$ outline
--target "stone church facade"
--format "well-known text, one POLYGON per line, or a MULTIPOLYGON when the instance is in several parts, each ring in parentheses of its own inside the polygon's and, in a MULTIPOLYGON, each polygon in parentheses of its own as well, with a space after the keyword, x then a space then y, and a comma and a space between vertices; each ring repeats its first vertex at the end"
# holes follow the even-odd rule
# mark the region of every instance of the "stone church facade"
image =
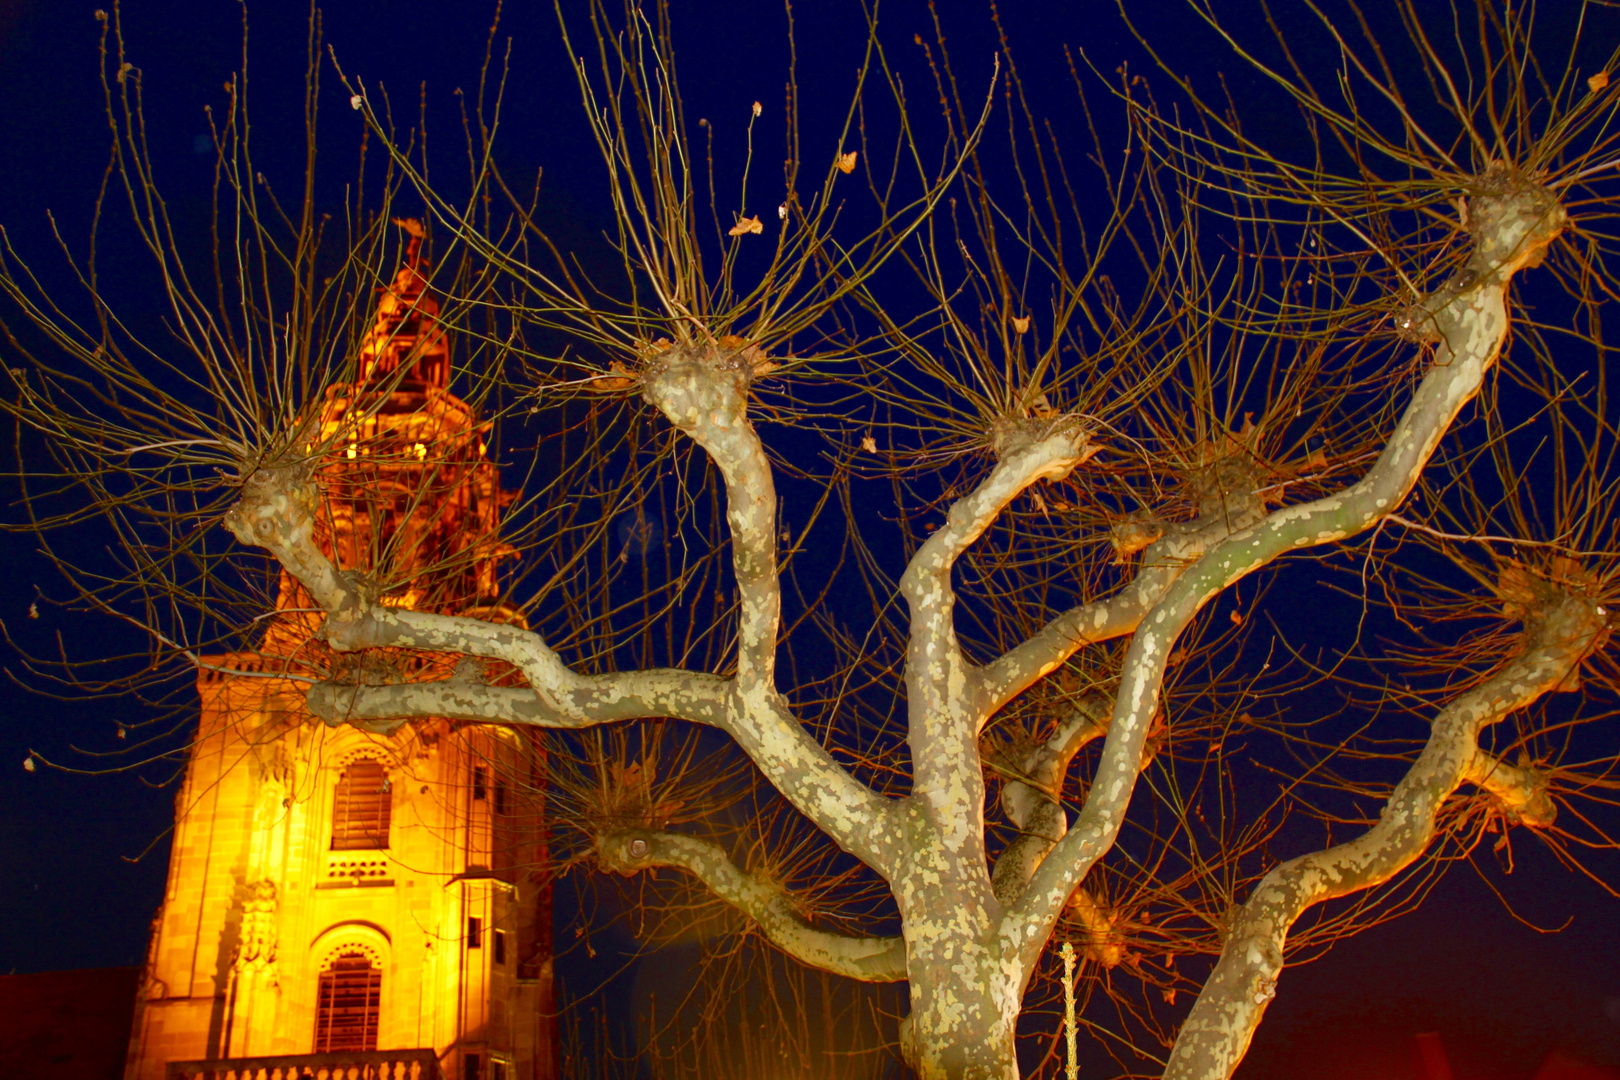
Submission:
MULTIPOLYGON (((254 652, 206 658, 199 679, 201 724, 179 795, 168 880, 139 993, 125 1080, 350 1075, 481 1080, 552 1080, 557 1069, 542 780, 544 748, 525 731, 443 720, 414 721, 387 733, 326 726, 305 712, 300 675, 349 663, 391 664, 391 676, 502 678, 502 672, 454 668, 454 658, 416 655, 337 657, 324 653, 300 587, 283 575, 276 612, 254 652)), ((363 344, 357 382, 329 392, 318 417, 321 444, 336 447, 319 467, 326 500, 320 539, 339 563, 400 584, 383 600, 419 609, 517 621, 499 599, 497 522, 506 501, 476 413, 449 391, 449 346, 426 286, 419 225, 401 222, 411 235, 403 267, 379 294, 376 322, 363 344)))

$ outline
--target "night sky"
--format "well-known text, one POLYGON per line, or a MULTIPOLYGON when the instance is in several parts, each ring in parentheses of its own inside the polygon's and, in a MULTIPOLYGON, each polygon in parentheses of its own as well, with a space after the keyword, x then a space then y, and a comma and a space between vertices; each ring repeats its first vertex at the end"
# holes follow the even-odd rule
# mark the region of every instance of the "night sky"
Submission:
MULTIPOLYGON (((1587 880, 1563 871, 1526 835, 1515 845, 1516 869, 1485 882, 1465 864, 1448 874, 1421 912, 1342 943, 1327 958, 1287 972, 1240 1077, 1405 1077, 1412 1032, 1441 1030, 1461 1078, 1533 1066, 1553 1046, 1620 1065, 1620 905, 1587 880)), ((139 964, 162 889, 174 792, 172 764, 95 777, 20 767, 30 748, 73 768, 97 767, 73 749, 114 750, 114 720, 138 718, 127 701, 63 702, 27 692, 8 680, 0 694, 0 973, 139 964)), ((53 258, 45 212, 53 212, 70 247, 83 251, 91 205, 106 161, 106 126, 101 113, 94 4, 77 0, 0 0, 0 218, 14 246, 42 265, 53 258)), ((211 171, 202 108, 223 103, 222 83, 240 63, 241 13, 234 1, 129 0, 123 12, 132 61, 142 70, 152 149, 165 195, 179 216, 201 220, 211 171)), ((494 5, 394 0, 337 0, 325 10, 325 35, 345 69, 411 103, 425 80, 431 120, 444 138, 454 133, 454 88, 474 86, 494 5)), ((605 198, 593 183, 596 153, 577 117, 578 99, 548 4, 507 4, 501 31, 516 42, 501 153, 515 176, 544 164, 551 197, 577 207, 580 219, 605 224, 605 198)), ((781 98, 785 24, 779 6, 675 3, 682 81, 693 116, 781 98)), ((252 6, 250 61, 259 154, 279 144, 300 155, 299 106, 307 15, 296 0, 252 6)), ((28 618, 37 591, 53 597, 62 591, 25 536, 0 536, 0 621, 30 650, 54 652, 56 635, 81 656, 123 647, 99 622, 43 604, 28 618)), ((1125 61, 1146 72, 1150 63, 1117 23, 1111 5, 1016 2, 1004 5, 1015 48, 1031 56, 1062 41, 1083 48, 1103 71, 1125 61)), ((841 110, 862 37, 858 6, 837 0, 795 10, 806 109, 841 110)), ((1137 14, 1171 59, 1207 76, 1223 64, 1240 92, 1252 77, 1184 27, 1137 14)), ((932 33, 922 6, 898 3, 884 6, 885 30, 896 43, 932 33)), ((359 120, 329 109, 324 133, 332 159, 350 153, 359 120)), ((978 38, 962 32, 951 42, 965 66, 988 65, 992 39, 982 18, 978 38)), ((967 27, 981 4, 966 0, 947 6, 967 27)), ((92 561, 96 538, 70 537, 66 547, 92 561)), ((333 77, 322 87, 329 107, 344 93, 333 77)), ((1140 10, 1178 12, 1171 0, 1150 0, 1140 10)))

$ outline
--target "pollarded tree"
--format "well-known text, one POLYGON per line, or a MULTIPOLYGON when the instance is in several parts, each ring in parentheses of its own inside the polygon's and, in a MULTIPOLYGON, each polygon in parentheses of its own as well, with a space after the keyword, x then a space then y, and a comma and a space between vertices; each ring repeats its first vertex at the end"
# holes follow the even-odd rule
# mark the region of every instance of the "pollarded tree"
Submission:
MULTIPOLYGON (((900 1051, 922 1077, 1015 1077, 1017 1021, 1056 935, 1080 937, 1092 970, 1197 1000, 1169 1042, 1166 1077, 1230 1076, 1273 994, 1289 946, 1349 931, 1364 908, 1292 931, 1316 905, 1376 888, 1511 821, 1556 839, 1554 800, 1603 779, 1613 758, 1555 760, 1545 734, 1598 718, 1545 703, 1574 687, 1606 641, 1614 578, 1609 414, 1601 377, 1585 392, 1563 354, 1603 355, 1597 313, 1608 287, 1586 191, 1615 171, 1607 56, 1544 84, 1528 21, 1480 3, 1476 35, 1436 47, 1407 8, 1408 55, 1351 42, 1326 15, 1315 28, 1339 57, 1333 94, 1319 94, 1284 43, 1276 65, 1226 40, 1298 109, 1297 160, 1265 145, 1237 111, 1205 109, 1187 81, 1180 114, 1153 102, 1141 77, 1119 74, 1124 160, 1096 145, 1089 181, 1036 113, 1007 52, 982 106, 936 44, 915 43, 943 115, 933 136, 906 106, 902 67, 870 19, 854 106, 824 143, 787 97, 785 182, 761 214, 748 197, 754 121, 730 222, 699 213, 717 175, 714 125, 691 138, 675 79, 667 14, 590 7, 593 61, 577 60, 578 86, 606 168, 623 276, 610 284, 556 245, 492 165, 497 123, 476 115, 471 196, 451 202, 389 126, 382 95, 351 76, 345 92, 463 258, 436 286, 453 321, 508 364, 509 419, 536 417, 539 490, 513 521, 513 546, 529 555, 511 598, 536 630, 404 604, 384 550, 362 566, 340 565, 321 541, 322 471, 337 443, 311 436, 307 412, 328 388, 356 378, 339 341, 343 290, 321 291, 294 243, 298 350, 242 349, 230 328, 289 335, 272 304, 219 299, 220 320, 170 275, 181 351, 149 347, 188 382, 182 395, 146 379, 110 311, 86 334, 12 270, 8 290, 67 357, 20 378, 10 409, 56 453, 72 520, 103 514, 145 550, 178 550, 207 571, 183 580, 177 557, 139 558, 108 586, 79 575, 82 598, 148 626, 159 651, 195 663, 195 611, 226 635, 250 635, 255 593, 240 588, 234 610, 198 584, 245 575, 243 550, 265 550, 307 595, 320 624, 297 662, 315 716, 384 733, 422 716, 580 731, 611 723, 680 721, 721 732, 833 852, 786 867, 680 823, 705 802, 622 764, 575 786, 583 840, 597 866, 626 875, 679 867, 800 964, 862 981, 908 984, 900 1051), (1419 646, 1349 654, 1327 668, 1352 690, 1383 685, 1363 742, 1288 711, 1300 676, 1248 635, 1254 620, 1201 618, 1253 576, 1322 550, 1353 553, 1362 601, 1384 590, 1419 646), (1296 751, 1282 804, 1255 805, 1222 745, 1245 736, 1296 751), (1358 836, 1272 866, 1260 850, 1271 814, 1287 807, 1358 836), (1552 256, 1546 275, 1573 285, 1564 322, 1515 317, 1514 277, 1552 256), (478 658, 496 667, 425 682, 388 659, 419 652, 478 658), (192 529, 217 517, 242 547, 215 553, 192 529), (1358 822, 1344 804, 1368 793, 1384 799, 1377 822, 1358 822), (888 910, 837 912, 877 881, 888 910), (1217 955, 1208 977, 1175 969, 1177 952, 1217 955), (984 132, 999 108, 1009 136, 991 155, 984 132), (802 876, 818 868, 837 883, 806 899, 802 876), (890 89, 888 114, 861 91, 869 79, 890 89), (322 357, 289 377, 286 356, 322 357)), ((242 220, 266 228, 245 178, 225 201, 242 220)), ((143 146, 134 138, 120 174, 151 190, 143 146)), ((258 248, 241 247, 234 272, 273 284, 258 248)), ((760 828, 758 843, 787 843, 792 826, 760 828)), ((157 226, 153 201, 133 199, 136 222, 157 226)), ((1164 1010, 1135 1006, 1150 1034, 1164 1010)), ((178 257, 153 226, 159 260, 178 257)))

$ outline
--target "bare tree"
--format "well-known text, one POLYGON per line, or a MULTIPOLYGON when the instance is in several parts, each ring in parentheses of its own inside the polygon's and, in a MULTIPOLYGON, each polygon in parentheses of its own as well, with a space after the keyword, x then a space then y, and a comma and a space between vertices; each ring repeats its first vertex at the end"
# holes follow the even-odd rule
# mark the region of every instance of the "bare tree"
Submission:
MULTIPOLYGON (((1398 56, 1354 12, 1289 31, 1268 60, 1199 3, 1188 9, 1295 108, 1290 157, 1185 80, 1161 104, 1139 74, 1104 78, 1071 57, 1075 93, 1103 86, 1126 116, 1124 154, 1096 135, 1085 162, 1032 106, 1006 43, 990 80, 957 75, 938 35, 902 61, 868 18, 864 62, 840 129, 802 124, 793 82, 774 128, 789 151, 779 190, 751 177, 757 102, 735 155, 707 119, 691 134, 675 77, 668 12, 590 5, 585 49, 560 20, 615 212, 613 281, 547 235, 535 202, 494 169, 499 87, 469 118, 470 191, 445 196, 377 88, 345 75, 345 90, 387 155, 386 195, 412 190, 459 258, 432 281, 450 323, 478 345, 457 368, 467 380, 504 364, 488 399, 510 432, 530 422, 533 487, 507 521, 524 563, 503 600, 524 622, 409 594, 386 546, 344 557, 322 531, 331 455, 368 451, 311 421, 328 389, 361 381, 347 337, 361 288, 316 285, 311 201, 278 248, 246 145, 222 138, 223 205, 256 239, 226 250, 212 301, 192 290, 156 200, 126 66, 107 92, 121 147, 115 162, 172 304, 169 343, 134 340, 84 274, 94 322, 74 323, 11 254, 3 285, 60 358, 17 369, 9 411, 48 443, 59 506, 34 522, 110 521, 131 561, 106 573, 65 566, 83 602, 146 628, 159 659, 201 664, 205 636, 251 641, 279 570, 307 596, 311 616, 282 672, 305 683, 312 715, 385 733, 426 716, 579 732, 610 724, 653 724, 637 743, 583 742, 555 797, 572 811, 577 858, 631 879, 676 867, 801 965, 858 981, 907 983, 900 1053, 922 1077, 1015 1077, 1019 1014, 1051 983, 1053 942, 1078 938, 1091 981, 1136 1025, 1138 1048, 1167 1077, 1230 1076, 1267 1007, 1291 948, 1323 944, 1420 897, 1425 873, 1511 823, 1570 853, 1613 846, 1600 827, 1564 829, 1554 805, 1612 789, 1613 754, 1561 736, 1607 718, 1609 605, 1615 602, 1612 436, 1599 313, 1610 293, 1597 192, 1617 172, 1610 56, 1588 61, 1579 31, 1549 83, 1529 17, 1481 0, 1436 37, 1411 6, 1398 56), (1283 573, 1307 554, 1343 557, 1342 589, 1412 632, 1407 647, 1356 646, 1333 660, 1254 631, 1255 575, 1283 573), (703 821, 745 790, 687 746, 659 776, 648 754, 671 720, 722 733, 786 805, 732 831, 703 821), (1226 740, 1270 740, 1290 769, 1275 799, 1246 797, 1226 740), (1270 832, 1288 814, 1320 823, 1322 848, 1278 863, 1266 854, 1270 832), (1338 57, 1330 92, 1318 92, 1289 44, 1313 33, 1338 57), (1335 717, 1298 716, 1302 683, 1340 684, 1349 704, 1335 717), (1528 315, 1514 298, 1515 276, 1546 262, 1555 297, 1528 315), (939 120, 909 108, 902 68, 931 77, 939 120), (421 653, 488 662, 439 679, 400 660, 421 653), (714 193, 736 157, 742 182, 735 204, 714 193), (1317 908, 1392 883, 1377 904, 1317 908), (1186 1018, 1170 1016, 1178 990, 1197 995, 1186 1018), (214 549, 217 521, 241 547, 214 549)), ((355 206, 347 252, 353 283, 382 278, 388 209, 355 206)))

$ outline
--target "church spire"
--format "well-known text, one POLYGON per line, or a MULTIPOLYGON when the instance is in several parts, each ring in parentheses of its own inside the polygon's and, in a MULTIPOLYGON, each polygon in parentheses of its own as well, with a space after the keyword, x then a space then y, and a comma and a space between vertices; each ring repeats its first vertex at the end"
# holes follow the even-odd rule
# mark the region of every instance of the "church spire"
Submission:
POLYGON ((427 289, 430 261, 423 251, 426 230, 420 221, 413 218, 394 218, 393 223, 405 231, 408 238, 404 257, 391 284, 378 289, 378 301, 374 323, 362 346, 360 357, 361 385, 376 385, 402 370, 401 388, 447 390, 449 379, 449 341, 438 319, 440 306, 427 289))

